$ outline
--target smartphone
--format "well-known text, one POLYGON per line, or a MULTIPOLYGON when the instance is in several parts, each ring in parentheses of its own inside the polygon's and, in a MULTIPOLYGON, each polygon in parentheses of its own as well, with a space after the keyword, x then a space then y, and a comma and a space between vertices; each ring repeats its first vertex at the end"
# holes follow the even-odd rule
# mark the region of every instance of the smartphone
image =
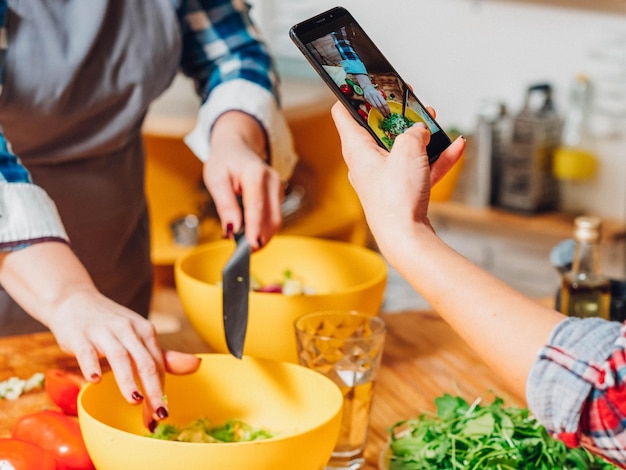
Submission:
POLYGON ((412 124, 419 121, 424 122, 432 134, 427 149, 430 164, 435 162, 443 150, 449 146, 451 141, 439 124, 431 117, 423 105, 350 13, 344 7, 335 7, 291 27, 289 33, 292 40, 325 82, 358 122, 374 137, 380 146, 388 150, 392 147, 395 137, 412 124))

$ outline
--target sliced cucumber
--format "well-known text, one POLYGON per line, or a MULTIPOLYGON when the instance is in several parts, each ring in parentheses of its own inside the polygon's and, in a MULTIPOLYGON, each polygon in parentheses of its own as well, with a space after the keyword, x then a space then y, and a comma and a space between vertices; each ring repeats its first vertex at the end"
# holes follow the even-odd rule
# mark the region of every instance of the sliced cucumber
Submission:
POLYGON ((356 95, 362 96, 364 93, 363 89, 360 86, 350 79, 346 78, 346 83, 351 86, 351 87, 356 95))

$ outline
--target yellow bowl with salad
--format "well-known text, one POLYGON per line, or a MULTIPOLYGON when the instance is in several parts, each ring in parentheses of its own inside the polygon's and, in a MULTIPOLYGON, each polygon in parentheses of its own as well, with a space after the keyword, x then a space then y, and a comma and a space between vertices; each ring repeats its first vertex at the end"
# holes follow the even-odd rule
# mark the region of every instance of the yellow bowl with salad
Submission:
MULTIPOLYGON (((275 235, 263 249, 252 254, 250 267, 252 290, 249 295, 249 315, 243 355, 288 361, 298 363, 294 326, 295 319, 305 313, 321 310, 348 309, 378 315, 381 306, 387 278, 387 264, 378 252, 352 244, 310 237, 275 235)), ((215 352, 224 353, 228 352, 224 334, 221 278, 223 268, 236 247, 232 240, 221 240, 196 247, 176 261, 175 268, 176 288, 186 315, 199 335, 215 352)))
POLYGON ((413 109, 406 107, 404 119, 402 113, 402 103, 391 100, 387 101, 392 115, 386 118, 374 107, 370 108, 368 115, 368 125, 386 146, 388 150, 396 136, 402 132, 405 128, 417 122, 423 122, 423 119, 413 109))
POLYGON ((105 373, 99 385, 88 384, 81 390, 78 400, 79 420, 83 437, 93 463, 98 470, 212 469, 227 470, 274 470, 279 469, 302 470, 320 470, 329 459, 339 433, 343 398, 337 386, 323 375, 296 364, 246 357, 240 360, 224 354, 203 354, 199 371, 187 376, 166 375, 165 389, 170 416, 158 425, 153 435, 143 426, 142 405, 129 405, 120 393, 112 373, 105 373))

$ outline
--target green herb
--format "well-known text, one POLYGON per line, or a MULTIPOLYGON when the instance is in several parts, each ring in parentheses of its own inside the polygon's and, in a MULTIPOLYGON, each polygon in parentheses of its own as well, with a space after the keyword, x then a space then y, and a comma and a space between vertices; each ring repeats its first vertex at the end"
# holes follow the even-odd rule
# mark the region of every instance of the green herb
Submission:
POLYGON ((381 140, 391 148, 396 137, 413 124, 413 121, 406 117, 398 113, 391 113, 391 115, 382 119, 379 124, 379 128, 386 134, 381 140))
POLYGON ((389 470, 435 470, 442 469, 475 470, 489 469, 510 470, 600 470, 617 468, 582 448, 570 449, 562 442, 551 437, 543 426, 525 408, 505 407, 501 398, 496 397, 491 404, 481 405, 479 399, 471 405, 462 398, 445 394, 435 400, 437 411, 436 415, 424 413, 413 419, 399 422, 390 428, 391 439, 390 446, 391 453, 389 470))
POLYGON ((205 418, 201 418, 182 428, 177 428, 176 426, 166 423, 159 423, 153 432, 149 436, 154 438, 175 441, 203 443, 234 442, 241 442, 252 441, 272 438, 274 434, 264 429, 254 428, 245 422, 238 420, 228 420, 223 425, 211 426, 210 422, 205 418))

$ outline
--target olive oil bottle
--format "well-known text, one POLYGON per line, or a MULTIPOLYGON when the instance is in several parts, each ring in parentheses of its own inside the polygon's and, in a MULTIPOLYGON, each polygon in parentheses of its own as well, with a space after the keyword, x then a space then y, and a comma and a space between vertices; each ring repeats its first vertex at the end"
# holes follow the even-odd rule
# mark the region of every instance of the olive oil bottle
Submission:
POLYGON ((574 237, 576 242, 574 257, 572 268, 569 272, 565 273, 562 280, 560 309, 563 314, 570 316, 583 318, 592 317, 600 317, 608 320, 610 315, 610 280, 601 273, 600 253, 601 223, 600 218, 582 216, 575 219, 574 237))

